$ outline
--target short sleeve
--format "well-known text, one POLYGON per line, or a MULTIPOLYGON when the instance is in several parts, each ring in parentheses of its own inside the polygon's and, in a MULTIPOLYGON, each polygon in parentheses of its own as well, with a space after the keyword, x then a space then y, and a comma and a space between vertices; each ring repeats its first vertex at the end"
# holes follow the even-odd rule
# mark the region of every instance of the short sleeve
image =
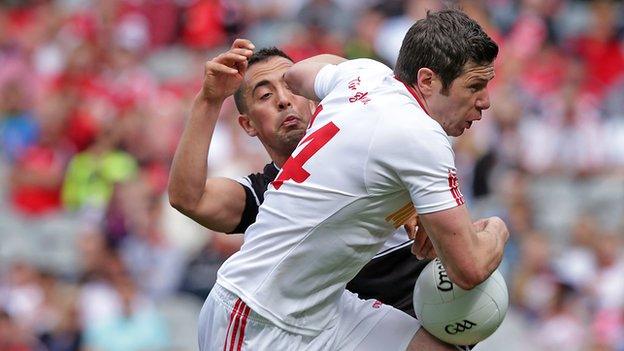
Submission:
POLYGON ((424 130, 410 138, 408 152, 405 152, 405 160, 395 166, 402 182, 408 190, 418 213, 425 214, 439 211, 459 206, 465 203, 463 196, 460 192, 454 160, 454 154, 448 137, 441 132, 433 130, 424 130))
POLYGON ((464 199, 460 191, 457 179, 453 151, 449 140, 442 130, 425 128, 419 129, 403 125, 403 128, 387 128, 386 132, 376 137, 379 141, 374 149, 372 157, 376 159, 372 166, 371 173, 376 181, 371 186, 374 191, 382 191, 390 185, 394 185, 407 190, 418 213, 423 214, 444 210, 464 204, 464 199))
POLYGON ((321 100, 325 98, 329 93, 335 87, 337 83, 337 77, 338 65, 329 64, 320 69, 316 76, 314 86, 315 93, 317 97, 321 100))

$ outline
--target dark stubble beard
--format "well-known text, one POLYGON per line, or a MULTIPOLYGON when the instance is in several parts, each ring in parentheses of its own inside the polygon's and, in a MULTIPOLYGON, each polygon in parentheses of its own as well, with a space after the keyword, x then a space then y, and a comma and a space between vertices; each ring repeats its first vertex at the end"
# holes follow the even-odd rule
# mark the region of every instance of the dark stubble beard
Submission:
POLYGON ((284 152, 290 155, 295 149, 305 134, 305 129, 300 129, 296 130, 292 130, 287 132, 280 138, 282 143, 284 152))

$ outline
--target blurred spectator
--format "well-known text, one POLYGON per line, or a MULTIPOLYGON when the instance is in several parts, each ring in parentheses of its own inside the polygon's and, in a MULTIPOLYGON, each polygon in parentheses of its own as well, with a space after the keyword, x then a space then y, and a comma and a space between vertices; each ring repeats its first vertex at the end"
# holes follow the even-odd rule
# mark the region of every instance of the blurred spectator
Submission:
MULTIPOLYGON (((94 317, 86 326, 85 331, 86 345, 91 348, 104 351, 130 351, 153 350, 165 350, 169 343, 169 337, 166 325, 150 301, 140 294, 131 277, 122 263, 113 256, 108 263, 106 281, 102 281, 100 289, 105 289, 106 294, 101 297, 107 296, 107 305, 113 307, 112 311, 108 311, 105 316, 94 317)), ((86 302, 90 300, 88 293, 84 297, 86 302)), ((88 303, 82 307, 94 307, 88 303)))
POLYGON ((61 200, 60 195, 65 169, 74 150, 66 137, 65 129, 67 108, 59 95, 51 96, 44 104, 37 119, 39 123, 39 137, 37 142, 26 148, 16 160, 10 178, 11 182, 12 202, 15 208, 22 213, 32 215, 37 215, 61 210, 61 200))
POLYGON ((191 259, 185 271, 181 289, 196 295, 205 300, 217 279, 217 271, 223 262, 239 249, 243 240, 242 235, 230 235, 211 233, 210 240, 195 257, 191 259))
POLYGON ((33 145, 38 140, 39 134, 39 127, 33 116, 26 108, 26 103, 22 85, 17 82, 11 82, 3 87, 0 96, 0 139, 3 152, 10 161, 13 161, 21 156, 29 146, 33 145))
POLYGON ((584 34, 574 40, 573 47, 574 52, 581 60, 587 73, 583 82, 583 91, 594 95, 598 98, 602 98, 608 87, 619 80, 624 72, 624 56, 618 36, 618 8, 621 4, 615 1, 607 0, 596 0, 589 3, 590 16, 588 28, 584 34))
POLYGON ((550 247, 543 233, 533 233, 525 234, 521 244, 520 256, 512 283, 512 290, 510 294, 513 301, 526 312, 528 317, 534 320, 540 318, 542 312, 547 310, 549 302, 555 296, 558 282, 556 276, 550 266, 549 258, 552 253, 550 247))
POLYGON ((217 0, 194 0, 184 13, 185 18, 183 30, 183 42, 191 48, 198 49, 208 49, 213 48, 225 42, 226 38, 226 34, 223 19, 225 10, 221 1, 217 0))
POLYGON ((546 310, 542 312, 544 316, 536 327, 535 339, 541 350, 548 351, 566 350, 575 351, 587 350, 588 333, 582 322, 582 307, 578 296, 574 290, 568 285, 559 283, 555 287, 555 292, 546 310))
POLYGON ((0 309, 0 350, 7 351, 44 351, 44 349, 37 344, 34 340, 26 335, 14 322, 8 313, 0 309))
POLYGON ((64 205, 69 209, 76 210, 86 206, 102 211, 106 206, 113 192, 114 184, 134 178, 137 174, 137 164, 133 156, 117 148, 123 130, 119 128, 120 125, 111 123, 98 135, 97 139, 89 149, 73 157, 69 164, 62 192, 64 205))

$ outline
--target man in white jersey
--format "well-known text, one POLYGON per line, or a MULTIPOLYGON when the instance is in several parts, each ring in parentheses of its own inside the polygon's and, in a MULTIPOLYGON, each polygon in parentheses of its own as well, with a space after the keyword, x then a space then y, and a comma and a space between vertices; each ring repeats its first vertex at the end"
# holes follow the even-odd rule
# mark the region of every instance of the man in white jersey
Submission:
POLYGON ((464 289, 470 289, 486 279, 499 264, 508 234, 505 224, 496 217, 472 222, 458 187, 453 152, 447 135, 458 136, 490 106, 486 85, 494 76, 492 63, 498 52, 497 46, 473 20, 455 9, 429 14, 411 28, 404 40, 395 72, 373 60, 353 60, 334 65, 334 56, 320 56, 295 64, 285 75, 286 82, 298 94, 321 102, 317 115, 311 120, 309 129, 268 190, 255 223, 247 231, 244 246, 219 269, 217 282, 200 313, 200 349, 205 350, 427 350, 447 349, 442 343, 425 347, 421 341, 432 338, 421 331, 416 320, 391 307, 360 299, 345 290, 346 283, 371 259, 402 220, 412 202, 452 281, 464 289))
MULTIPOLYGON (((252 55, 253 43, 244 39, 237 39, 228 51, 207 62, 204 85, 193 106, 190 120, 180 141, 172 167, 169 185, 169 199, 173 206, 209 229, 229 233, 243 233, 255 220, 266 190, 305 133, 311 116, 317 105, 304 98, 291 93, 283 81, 283 75, 293 63, 290 57, 277 48, 266 48, 255 51, 252 55), (273 160, 262 171, 237 180, 217 177, 208 177, 206 160, 210 147, 210 136, 213 132, 223 100, 233 93, 239 114, 238 123, 251 136, 258 137, 273 160), (225 74, 221 70, 230 68, 224 64, 238 62, 244 69, 243 74, 225 74)), ((413 316, 413 287, 418 276, 429 260, 418 260, 411 251, 412 242, 402 226, 384 245, 376 256, 349 282, 347 289, 365 299, 376 299, 399 309, 413 316)), ((410 222, 411 235, 416 235, 413 252, 422 258, 434 253, 431 243, 423 233, 416 234, 410 222)), ((414 212, 407 211, 406 216, 414 212)))

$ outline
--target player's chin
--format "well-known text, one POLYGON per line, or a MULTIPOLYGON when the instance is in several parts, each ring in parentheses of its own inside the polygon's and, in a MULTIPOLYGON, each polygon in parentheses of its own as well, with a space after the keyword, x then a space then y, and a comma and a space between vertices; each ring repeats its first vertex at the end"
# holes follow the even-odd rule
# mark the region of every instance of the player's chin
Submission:
POLYGON ((305 128, 288 128, 290 129, 283 130, 283 138, 289 143, 294 143, 296 146, 305 134, 306 130, 305 128))

